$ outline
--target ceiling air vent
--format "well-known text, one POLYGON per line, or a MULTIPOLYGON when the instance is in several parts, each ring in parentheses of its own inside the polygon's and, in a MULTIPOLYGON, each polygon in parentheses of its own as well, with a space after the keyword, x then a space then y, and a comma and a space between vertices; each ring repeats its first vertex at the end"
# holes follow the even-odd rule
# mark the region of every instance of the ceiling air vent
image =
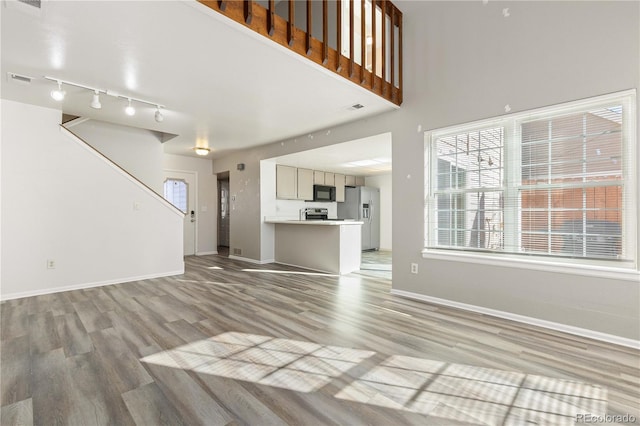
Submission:
POLYGON ((352 110, 357 110, 365 107, 363 106, 365 105, 363 105, 359 103, 353 105, 352 106, 348 108, 352 110))
POLYGON ((27 76, 21 75, 14 73, 9 72, 8 74, 7 72, 8 80, 8 81, 17 83, 22 84, 30 84, 32 80, 32 78, 27 76))

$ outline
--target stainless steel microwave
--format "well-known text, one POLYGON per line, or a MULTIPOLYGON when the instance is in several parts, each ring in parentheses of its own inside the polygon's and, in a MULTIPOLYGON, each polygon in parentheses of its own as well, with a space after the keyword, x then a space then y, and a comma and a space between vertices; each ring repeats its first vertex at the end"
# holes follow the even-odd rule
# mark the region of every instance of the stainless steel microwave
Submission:
POLYGON ((318 185, 314 185, 313 196, 313 201, 325 202, 329 202, 336 201, 336 188, 333 186, 318 185))

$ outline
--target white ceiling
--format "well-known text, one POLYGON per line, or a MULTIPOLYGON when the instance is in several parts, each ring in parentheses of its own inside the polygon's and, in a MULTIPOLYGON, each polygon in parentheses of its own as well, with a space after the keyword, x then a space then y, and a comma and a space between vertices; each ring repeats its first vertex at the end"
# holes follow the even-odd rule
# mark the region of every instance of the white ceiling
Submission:
POLYGON ((351 175, 363 175, 367 176, 390 173, 392 168, 392 157, 391 132, 334 145, 322 147, 279 157, 272 159, 277 163, 297 167, 351 175))
MULTIPOLYGON (((211 147, 213 159, 234 150, 278 141, 394 109, 393 104, 301 57, 194 1, 43 1, 40 13, 14 0, 3 0, 1 11, 2 55, 1 98, 60 109, 69 114, 178 135, 164 144, 167 154, 194 155, 192 148, 197 144, 211 147), (93 92, 65 85, 67 95, 61 106, 48 95, 56 84, 44 79, 45 75, 165 105, 163 123, 154 122, 155 107, 138 104, 136 116, 130 117, 124 114, 125 100, 101 95, 102 110, 89 108, 93 92), (30 84, 18 84, 6 76, 9 72, 34 78, 30 84), (349 109, 355 103, 365 105, 359 110, 349 109)), ((368 158, 366 149, 360 159, 368 158)))

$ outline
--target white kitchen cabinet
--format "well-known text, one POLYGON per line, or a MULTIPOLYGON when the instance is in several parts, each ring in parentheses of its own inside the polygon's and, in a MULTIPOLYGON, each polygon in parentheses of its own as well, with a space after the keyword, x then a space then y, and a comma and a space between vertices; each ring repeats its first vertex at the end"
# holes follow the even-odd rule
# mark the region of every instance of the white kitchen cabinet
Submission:
POLYGON ((304 200, 313 200, 314 170, 298 168, 297 171, 297 199, 304 200))
POLYGON ((348 186, 355 186, 355 176, 352 176, 348 175, 346 176, 345 177, 345 185, 348 186))
POLYGON ((313 171, 313 183, 319 185, 325 185, 325 172, 321 171, 313 171))
POLYGON ((335 186, 335 174, 333 173, 328 172, 324 172, 324 185, 333 186, 335 186))
POLYGON ((297 168, 283 165, 276 165, 276 198, 281 199, 297 199, 298 195, 297 184, 297 168))
POLYGON ((365 178, 362 176, 356 176, 355 179, 355 186, 365 186, 365 178))
POLYGON ((336 201, 339 202, 344 202, 345 200, 345 175, 336 173, 334 176, 334 182, 336 190, 336 201))

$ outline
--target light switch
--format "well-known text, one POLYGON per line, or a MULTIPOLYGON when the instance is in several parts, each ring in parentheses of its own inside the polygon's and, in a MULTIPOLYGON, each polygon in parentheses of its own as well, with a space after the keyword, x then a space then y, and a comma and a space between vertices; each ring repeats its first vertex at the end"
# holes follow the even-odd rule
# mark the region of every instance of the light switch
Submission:
POLYGON ((204 206, 201 206, 201 212, 206 212, 208 211, 208 207, 206 205, 202 205, 204 206))

